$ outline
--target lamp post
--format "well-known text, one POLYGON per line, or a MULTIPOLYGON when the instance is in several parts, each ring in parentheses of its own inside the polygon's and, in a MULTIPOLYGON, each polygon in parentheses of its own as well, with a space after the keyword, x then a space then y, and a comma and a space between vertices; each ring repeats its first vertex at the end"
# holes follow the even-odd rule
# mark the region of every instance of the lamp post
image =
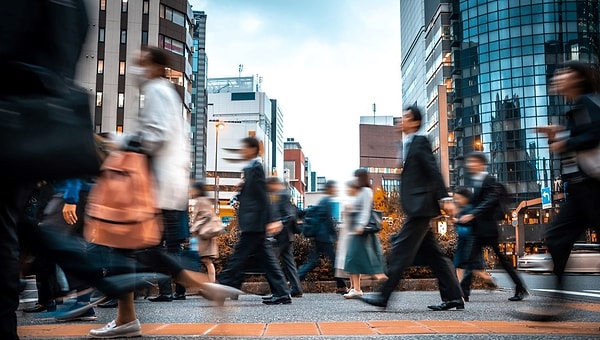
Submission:
POLYGON ((215 124, 215 132, 216 130, 215 139, 215 157, 214 180, 214 190, 215 194, 214 201, 214 210, 217 215, 219 214, 219 176, 217 175, 218 165, 218 150, 219 130, 224 127, 224 123, 218 120, 215 124))

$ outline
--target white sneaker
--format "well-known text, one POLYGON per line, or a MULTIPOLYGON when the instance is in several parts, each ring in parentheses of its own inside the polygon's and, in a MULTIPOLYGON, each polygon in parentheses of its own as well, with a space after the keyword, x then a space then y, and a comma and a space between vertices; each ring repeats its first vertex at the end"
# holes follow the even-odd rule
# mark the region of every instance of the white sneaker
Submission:
POLYGON ((355 299, 359 298, 363 296, 363 292, 362 291, 358 291, 354 289, 352 289, 347 293, 342 296, 347 299, 355 299))
POLYGON ((130 322, 117 327, 115 320, 112 321, 103 327, 98 329, 93 329, 88 332, 88 337, 93 338, 110 339, 114 338, 131 337, 137 337, 142 335, 140 322, 137 318, 136 320, 130 322))

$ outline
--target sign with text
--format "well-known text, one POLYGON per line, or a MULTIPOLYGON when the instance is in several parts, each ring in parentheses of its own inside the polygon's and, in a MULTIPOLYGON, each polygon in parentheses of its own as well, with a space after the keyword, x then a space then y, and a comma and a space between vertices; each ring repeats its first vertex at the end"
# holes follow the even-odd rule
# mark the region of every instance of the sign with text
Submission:
POLYGON ((542 209, 551 209, 552 207, 552 195, 551 188, 549 187, 544 187, 542 188, 541 189, 541 197, 542 209))

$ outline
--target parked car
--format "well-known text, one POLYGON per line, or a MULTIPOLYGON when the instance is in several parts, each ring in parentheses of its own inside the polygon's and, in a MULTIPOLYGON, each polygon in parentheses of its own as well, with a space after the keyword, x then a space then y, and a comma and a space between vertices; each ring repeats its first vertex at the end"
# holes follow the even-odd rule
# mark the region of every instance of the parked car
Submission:
MULTIPOLYGON (((600 273, 600 244, 575 244, 572 250, 564 272, 575 273, 600 273)), ((530 254, 519 258, 517 262, 517 269, 522 271, 544 273, 550 273, 553 269, 553 262, 550 254, 530 254)))

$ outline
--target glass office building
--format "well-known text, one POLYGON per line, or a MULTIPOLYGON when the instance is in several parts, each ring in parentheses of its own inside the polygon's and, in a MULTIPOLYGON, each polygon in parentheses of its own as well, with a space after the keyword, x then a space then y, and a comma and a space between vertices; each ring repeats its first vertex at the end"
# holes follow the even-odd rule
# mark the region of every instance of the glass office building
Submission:
POLYGON ((562 99, 549 93, 549 82, 554 70, 567 60, 578 60, 598 65, 600 56, 599 47, 599 1, 577 0, 546 1, 538 0, 452 0, 451 24, 453 69, 453 94, 448 97, 454 109, 453 130, 456 146, 454 154, 450 156, 450 162, 454 162, 453 183, 464 184, 465 172, 462 162, 464 155, 473 150, 480 150, 487 154, 491 162, 490 171, 505 184, 515 203, 540 196, 541 187, 559 188, 553 185, 560 174, 560 161, 549 152, 546 139, 533 130, 534 126, 564 123, 564 113, 569 107, 562 99))

